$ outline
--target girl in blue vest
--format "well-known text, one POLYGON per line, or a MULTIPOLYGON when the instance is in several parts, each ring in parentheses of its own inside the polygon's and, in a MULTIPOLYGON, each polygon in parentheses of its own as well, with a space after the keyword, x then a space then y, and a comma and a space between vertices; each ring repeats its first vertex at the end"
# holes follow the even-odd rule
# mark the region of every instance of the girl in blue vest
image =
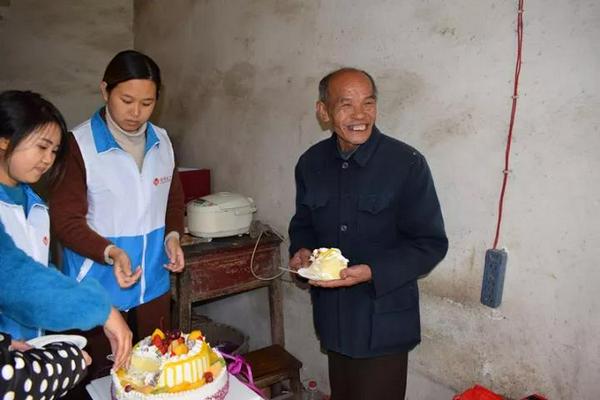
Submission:
MULTIPOLYGON (((170 283, 169 272, 180 272, 184 266, 184 258, 179 239, 183 233, 184 195, 176 170, 173 148, 167 132, 149 121, 159 96, 161 81, 159 68, 151 58, 137 51, 129 50, 119 53, 108 63, 100 88, 105 105, 93 114, 90 119, 77 126, 68 137, 69 153, 66 162, 65 177, 51 190, 50 201, 53 230, 64 247, 63 260, 63 272, 81 281, 92 279, 99 281, 109 293, 114 306, 123 311, 134 334, 134 341, 151 334, 156 327, 170 328, 170 283)), ((110 349, 101 331, 88 333, 91 357, 95 360, 103 359, 110 349)))
MULTIPOLYGON (((49 250, 49 218, 47 206, 29 185, 37 182, 46 173, 52 181, 60 175, 65 151, 66 124, 60 112, 49 102, 36 93, 25 91, 5 91, 0 94, 0 221, 17 246, 34 259, 43 265, 48 266, 49 250)), ((8 333, 15 339, 26 340, 39 336, 42 332, 37 327, 27 326, 10 318, 0 310, 0 331, 8 333)))

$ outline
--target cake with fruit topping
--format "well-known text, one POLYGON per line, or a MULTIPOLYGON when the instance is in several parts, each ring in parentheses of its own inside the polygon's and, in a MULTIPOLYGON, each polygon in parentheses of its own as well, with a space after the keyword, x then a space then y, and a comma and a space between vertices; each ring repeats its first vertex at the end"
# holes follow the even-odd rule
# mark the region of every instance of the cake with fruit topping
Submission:
POLYGON ((205 338, 199 330, 195 330, 187 334, 183 334, 178 331, 169 331, 165 333, 157 328, 152 335, 143 339, 134 346, 129 368, 111 372, 113 385, 112 392, 112 398, 120 400, 160 400, 164 399, 181 400, 223 400, 227 394, 229 385, 227 369, 223 357, 206 342, 205 338))
POLYGON ((309 271, 320 279, 325 280, 340 279, 340 271, 345 268, 346 268, 349 260, 344 257, 339 249, 335 248, 320 248, 314 250, 310 258, 311 263, 309 267, 309 271))

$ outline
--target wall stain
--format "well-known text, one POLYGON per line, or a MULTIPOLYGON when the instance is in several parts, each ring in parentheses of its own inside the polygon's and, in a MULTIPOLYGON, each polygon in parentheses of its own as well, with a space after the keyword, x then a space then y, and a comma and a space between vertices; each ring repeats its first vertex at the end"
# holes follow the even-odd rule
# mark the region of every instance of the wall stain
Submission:
POLYGON ((454 36, 456 35, 456 28, 454 27, 441 26, 435 28, 435 32, 442 36, 447 36, 445 35, 454 36))
POLYGON ((476 135, 477 133, 472 122, 473 116, 471 110, 466 110, 450 118, 440 119, 427 129, 423 134, 423 139, 428 147, 432 147, 452 141, 455 141, 470 136, 476 135))
POLYGON ((256 74, 256 68, 251 64, 247 62, 241 62, 236 64, 230 69, 224 73, 223 80, 223 87, 226 95, 236 98, 246 98, 250 96, 253 90, 254 78, 256 74))
POLYGON ((400 110, 408 108, 412 104, 419 98, 424 91, 425 87, 425 81, 420 75, 411 71, 386 70, 374 78, 379 88, 389 96, 384 105, 380 103, 379 107, 382 108, 382 112, 386 113, 386 110, 396 114, 400 110))
POLYGON ((277 15, 284 17, 287 19, 299 18, 303 12, 307 7, 306 2, 302 0, 276 0, 274 10, 277 15))

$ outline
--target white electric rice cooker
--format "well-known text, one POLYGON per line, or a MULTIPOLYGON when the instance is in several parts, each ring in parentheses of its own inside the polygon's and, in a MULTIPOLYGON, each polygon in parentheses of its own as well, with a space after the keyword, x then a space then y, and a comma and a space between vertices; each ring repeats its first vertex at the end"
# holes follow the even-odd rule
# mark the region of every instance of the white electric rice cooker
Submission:
POLYGON ((256 210, 253 199, 236 193, 224 192, 219 192, 199 198, 188 203, 187 208, 187 221, 189 233, 194 236, 205 238, 214 238, 238 235, 248 233, 252 219, 252 215, 256 210))

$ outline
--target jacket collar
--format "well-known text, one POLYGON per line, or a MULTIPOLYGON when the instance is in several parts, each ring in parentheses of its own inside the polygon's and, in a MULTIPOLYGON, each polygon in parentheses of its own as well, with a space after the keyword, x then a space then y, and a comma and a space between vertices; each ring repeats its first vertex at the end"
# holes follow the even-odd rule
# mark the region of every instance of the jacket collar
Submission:
MULTIPOLYGON (((366 142, 359 146, 357 150, 353 153, 350 159, 354 159, 361 167, 364 167, 368 162, 374 153, 376 149, 381 138, 382 134, 374 124, 372 132, 369 138, 366 142)), ((339 153, 337 141, 337 134, 334 132, 331 137, 332 147, 336 157, 341 159, 341 155, 339 153)))
MULTIPOLYGON (((102 153, 116 149, 123 150, 116 141, 110 131, 103 117, 104 109, 102 108, 92 116, 91 121, 92 134, 94 141, 97 153, 102 153)), ((159 144, 160 141, 152 125, 149 121, 147 125, 145 152, 146 153, 154 146, 159 144)))

